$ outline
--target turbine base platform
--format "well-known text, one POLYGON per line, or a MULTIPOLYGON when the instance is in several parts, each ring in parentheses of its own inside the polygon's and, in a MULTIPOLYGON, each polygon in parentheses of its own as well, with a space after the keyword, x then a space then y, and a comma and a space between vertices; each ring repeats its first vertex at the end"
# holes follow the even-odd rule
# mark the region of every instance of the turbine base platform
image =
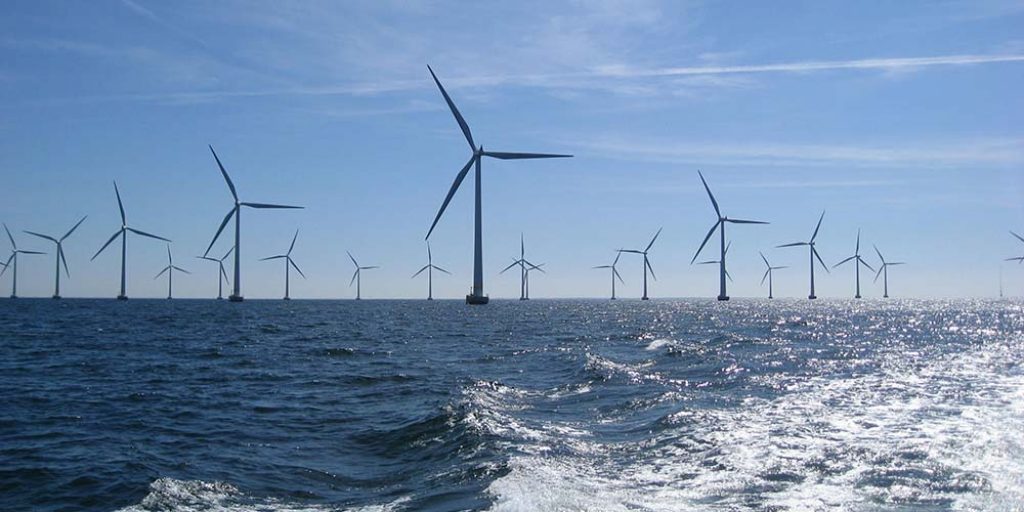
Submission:
POLYGON ((473 305, 486 305, 489 301, 489 296, 466 295, 466 304, 473 305))
POLYGON ((128 300, 128 297, 124 295, 120 295, 116 297, 116 300, 123 301, 128 300))
POLYGON ((722 301, 729 301, 730 299, 730 297, 725 295, 721 295, 717 297, 717 300, 722 301))
POLYGON ((648 298, 650 297, 645 297, 647 296, 643 297, 640 299, 646 301, 651 299, 648 298))
POLYGON ((218 296, 215 300, 223 300, 223 297, 218 296))
POLYGON ((431 297, 428 297, 426 300, 430 301, 435 300, 431 297))
POLYGON ((522 301, 531 300, 527 297, 522 297, 518 300, 522 301))
POLYGON ((817 297, 814 295, 809 295, 808 298, 810 300, 815 300, 817 297))
POLYGON ((284 297, 283 300, 288 301, 292 300, 289 298, 291 297, 284 297))
POLYGON ((243 296, 237 295, 233 295, 229 297, 229 301, 232 302, 243 302, 244 300, 243 296))
POLYGON ((57 300, 61 299, 62 297, 59 295, 54 295, 53 294, 52 299, 57 300))
POLYGON ((15 295, 12 295, 8 298, 12 299, 16 299, 19 297, 15 295))

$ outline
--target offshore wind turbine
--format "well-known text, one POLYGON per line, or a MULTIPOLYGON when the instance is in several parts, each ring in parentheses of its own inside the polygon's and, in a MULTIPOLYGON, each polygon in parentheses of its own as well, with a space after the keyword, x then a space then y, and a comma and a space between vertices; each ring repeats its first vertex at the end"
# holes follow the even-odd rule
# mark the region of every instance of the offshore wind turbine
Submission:
POLYGON ((514 260, 509 266, 502 270, 499 274, 502 274, 513 267, 519 265, 521 272, 521 295, 520 300, 528 300, 529 297, 527 288, 528 272, 527 265, 536 267, 525 259, 525 247, 523 235, 521 233, 521 253, 519 258, 514 260))
POLYGON ((219 259, 206 256, 197 256, 197 258, 218 263, 219 270, 218 277, 218 293, 217 300, 222 300, 223 283, 226 281, 230 284, 230 280, 224 267, 224 261, 234 250, 233 246, 223 257, 219 259))
POLYGON ((876 246, 873 246, 881 262, 882 262, 874 281, 876 283, 880 275, 884 276, 883 282, 884 290, 883 298, 888 298, 887 272, 888 266, 905 265, 905 262, 890 262, 886 261, 876 246))
POLYGON ((759 253, 766 265, 766 271, 761 281, 762 287, 766 279, 768 280, 769 288, 769 293, 768 298, 773 300, 773 274, 775 270, 784 269, 789 267, 785 266, 772 266, 768 261, 764 255, 759 250, 759 253))
POLYGON ((0 273, 0 277, 9 269, 13 271, 12 278, 12 292, 10 298, 17 299, 17 262, 19 254, 31 254, 36 255, 45 254, 44 252, 23 250, 18 249, 14 239, 6 224, 4 222, 3 227, 12 245, 11 254, 4 264, 4 268, 0 273))
POLYGON ((823 218, 825 212, 823 210, 812 236, 808 242, 798 242, 776 246, 779 248, 801 246, 809 246, 810 268, 810 291, 808 299, 813 300, 817 298, 815 294, 815 284, 814 275, 815 257, 826 272, 829 273, 828 267, 822 260, 815 247, 815 240, 820 228, 823 218))
POLYGON ((659 229, 644 250, 633 250, 619 249, 620 253, 624 252, 637 254, 641 254, 643 257, 643 295, 641 300, 649 300, 647 289, 647 274, 649 270, 653 279, 656 280, 656 277, 648 257, 648 253, 658 237, 663 228, 659 228, 659 229))
POLYGON ((356 260, 351 254, 350 252, 346 252, 352 261, 356 268, 351 281, 350 282, 350 287, 354 281, 357 286, 357 295, 356 300, 361 300, 361 271, 365 270, 381 268, 378 266, 360 266, 356 260))
POLYGON ((617 279, 624 284, 624 282, 618 272, 616 266, 621 256, 621 251, 617 251, 615 259, 611 265, 594 266, 594 269, 611 269, 611 296, 610 300, 616 300, 616 285, 615 280, 617 279))
POLYGON ((855 262, 856 288, 855 299, 861 299, 860 288, 860 266, 863 265, 873 272, 875 270, 859 255, 860 237, 860 230, 858 230, 855 254, 841 261, 832 267, 835 268, 847 262, 851 261, 855 262))
POLYGON ((468 173, 471 167, 475 167, 475 179, 474 276, 471 294, 466 296, 466 304, 488 304, 488 297, 484 294, 483 285, 482 226, 482 205, 481 164, 483 156, 505 160, 553 158, 571 157, 573 155, 555 154, 499 152, 485 151, 482 145, 477 146, 473 138, 467 123, 442 85, 430 67, 428 66, 429 71, 462 131, 473 153, 469 160, 457 175, 434 220, 426 236, 427 240, 455 193, 468 173))
POLYGON ((264 261, 276 259, 285 259, 285 295, 283 300, 290 300, 289 292, 290 282, 290 267, 292 267, 305 279, 306 277, 294 262, 290 255, 291 254, 296 242, 298 232, 297 228, 290 246, 288 250, 285 254, 263 258, 259 261, 264 261))
POLYGON ((168 275, 168 294, 167 299, 172 299, 172 283, 173 273, 176 271, 181 272, 186 274, 190 274, 190 272, 182 268, 173 265, 172 255, 171 254, 170 245, 167 245, 168 265, 159 273, 153 279, 157 279, 166 272, 168 275))
POLYGON ((726 269, 726 257, 727 249, 725 228, 727 223, 740 224, 768 224, 768 222, 760 221, 736 219, 732 219, 722 214, 718 204, 701 172, 698 171, 699 176, 708 194, 717 217, 717 221, 711 228, 692 259, 690 264, 693 264, 708 241, 714 233, 717 228, 720 232, 720 259, 714 262, 719 264, 720 274, 720 291, 717 299, 721 301, 726 301, 730 299, 727 293, 726 280, 728 273, 726 269))
POLYGON ((539 271, 542 273, 547 273, 542 267, 546 264, 544 263, 535 265, 531 263, 526 262, 527 267, 525 271, 524 279, 525 285, 525 296, 526 300, 529 300, 529 276, 531 271, 539 271))
POLYGON ((234 215, 235 223, 234 262, 233 293, 228 299, 233 302, 240 302, 244 300, 241 294, 240 265, 240 215, 242 206, 258 209, 300 209, 304 207, 261 203, 240 202, 235 186, 211 145, 210 149, 234 199, 234 205, 225 217, 203 256, 208 256, 210 250, 229 221, 234 215))
POLYGON ((54 242, 56 245, 56 261, 55 290, 52 299, 60 299, 60 269, 62 262, 67 276, 70 279, 70 275, 63 250, 62 242, 66 239, 83 223, 87 216, 83 216, 66 234, 59 239, 46 235, 26 230, 25 233, 54 242))
POLYGON ((114 187, 122 223, 121 228, 111 236, 108 240, 89 261, 95 260, 117 237, 121 237, 121 265, 120 292, 116 299, 120 300, 127 300, 126 289, 126 243, 128 231, 138 235, 163 241, 170 242, 168 239, 132 228, 127 225, 125 212, 118 188, 115 180, 114 187))
POLYGON ((425 271, 428 273, 428 295, 427 300, 433 300, 432 295, 432 274, 434 269, 447 274, 451 275, 451 273, 442 268, 432 264, 432 256, 429 242, 427 242, 428 258, 428 264, 422 268, 410 277, 414 278, 425 271))

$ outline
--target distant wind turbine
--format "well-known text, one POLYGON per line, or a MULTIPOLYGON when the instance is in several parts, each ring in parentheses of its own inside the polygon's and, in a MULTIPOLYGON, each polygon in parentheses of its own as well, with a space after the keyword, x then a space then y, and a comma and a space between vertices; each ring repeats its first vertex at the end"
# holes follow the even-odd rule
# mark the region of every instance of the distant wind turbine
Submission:
POLYGON ((83 216, 66 234, 59 239, 46 235, 30 231, 25 231, 25 233, 51 241, 56 244, 56 266, 55 289, 52 299, 60 299, 60 269, 62 262, 67 276, 70 279, 70 274, 64 253, 62 244, 85 220, 88 216, 83 216))
POLYGON ((525 273, 524 279, 525 285, 525 297, 528 301, 530 299, 529 290, 529 277, 531 271, 538 271, 542 273, 547 273, 542 267, 546 264, 542 263, 535 265, 526 261, 527 267, 525 273))
POLYGON ((473 153, 469 160, 457 175, 428 232, 426 238, 428 239, 452 198, 471 168, 475 166, 475 215, 474 244, 474 278, 471 294, 466 297, 467 304, 487 304, 488 298, 483 291, 482 221, 481 166, 482 156, 504 160, 554 158, 570 157, 573 155, 530 153, 518 153, 485 151, 482 145, 478 147, 474 141, 468 125, 430 67, 428 66, 429 71, 461 129, 473 153))
POLYGON ((365 270, 381 268, 378 266, 360 266, 354 257, 348 252, 349 256, 356 268, 351 281, 350 282, 350 287, 354 281, 357 286, 357 295, 356 300, 361 300, 361 271, 365 270))
POLYGON ((240 222, 241 206, 259 209, 300 209, 304 207, 260 203, 240 202, 235 186, 211 145, 210 149, 234 199, 234 205, 225 217, 203 256, 208 256, 211 249, 228 222, 234 216, 235 222, 234 261, 233 292, 229 299, 233 302, 240 302, 244 299, 241 293, 240 266, 240 222))
POLYGON ((649 300, 647 289, 647 274, 650 270, 651 277, 656 281, 656 277, 648 257, 648 253, 651 248, 660 234, 662 228, 659 229, 644 250, 632 250, 620 249, 619 252, 639 254, 643 255, 643 293, 642 300, 649 300))
MULTIPOLYGON (((721 260, 710 260, 706 261, 702 261, 696 264, 702 265, 721 264, 721 260)), ((723 256, 727 254, 731 245, 730 241, 726 246, 723 252, 723 256)), ((733 279, 726 269, 725 275, 731 283, 733 279)), ((728 296, 725 299, 719 298, 719 300, 728 300, 728 296)))
POLYGON ((883 279, 884 291, 883 298, 888 298, 887 270, 889 266, 904 265, 904 262, 890 262, 886 261, 876 246, 873 246, 881 262, 881 265, 873 282, 877 282, 880 274, 885 278, 883 279))
POLYGON ((776 247, 782 248, 786 247, 805 246, 809 246, 810 262, 810 293, 808 297, 811 300, 816 299, 815 291, 814 270, 815 257, 826 272, 829 273, 828 267, 822 260, 815 247, 815 240, 820 228, 823 218, 825 212, 823 211, 816 226, 811 238, 808 242, 799 242, 781 245, 776 247))
POLYGON ((423 267, 410 278, 415 278, 426 270, 428 277, 428 295, 427 300, 433 300, 432 293, 432 276, 433 270, 437 270, 446 274, 451 275, 451 273, 442 268, 432 264, 432 256, 429 242, 427 243, 428 255, 428 264, 423 267))
POLYGON ((290 300, 289 292, 290 282, 290 267, 292 267, 305 279, 306 277, 290 256, 294 248, 298 232, 297 228, 290 246, 288 250, 285 254, 263 258, 259 261, 264 261, 278 259, 285 259, 285 294, 283 300, 290 300))
POLYGON ((121 237, 121 267, 120 292, 116 299, 121 300, 127 300, 126 289, 126 247, 127 233, 131 232, 141 236, 147 237, 167 242, 171 242, 168 239, 141 231, 127 226, 126 215, 116 182, 114 182, 114 187, 122 222, 121 228, 111 236, 108 240, 97 252, 90 260, 95 260, 117 237, 121 237))
POLYGON ((611 300, 616 300, 616 278, 624 284, 624 282, 618 272, 616 266, 621 256, 622 251, 618 251, 612 265, 595 266, 594 269, 611 269, 611 300))
POLYGON ((702 174, 698 171, 701 180, 708 194, 718 218, 716 222, 711 228, 692 259, 691 264, 695 261, 708 241, 714 233, 717 228, 720 232, 720 259, 715 262, 719 264, 720 270, 720 292, 717 298, 721 301, 730 300, 727 293, 726 280, 728 273, 726 269, 726 255, 727 249, 725 228, 727 223, 740 224, 768 224, 767 222, 750 220, 735 219, 731 219, 727 216, 722 215, 718 204, 702 174))
POLYGON ((17 299, 17 262, 19 254, 31 254, 36 255, 45 254, 44 252, 23 250, 19 250, 13 237, 6 224, 4 222, 3 226, 11 243, 12 248, 10 256, 4 264, 4 268, 0 273, 0 277, 9 269, 11 269, 13 273, 12 278, 12 292, 10 298, 17 299))
POLYGON ((832 267, 835 268, 847 262, 851 261, 855 262, 856 288, 855 299, 861 299, 860 286, 860 274, 859 270, 861 265, 866 267, 874 273, 874 269, 859 255, 860 237, 860 230, 858 230, 855 254, 841 261, 832 267))
POLYGON ((158 278, 166 272, 168 276, 168 294, 167 299, 172 299, 172 289, 173 273, 176 271, 187 274, 191 274, 190 272, 182 268, 173 265, 173 261, 169 244, 167 247, 168 265, 159 273, 154 278, 154 280, 158 278))
POLYGON ((768 298, 773 300, 773 274, 775 270, 778 270, 788 268, 787 266, 772 266, 768 261, 764 255, 759 250, 759 253, 766 265, 766 271, 761 281, 762 287, 766 279, 768 280, 769 288, 769 293, 768 298))
POLYGON ((230 285, 230 279, 229 279, 224 266, 224 260, 233 252, 234 248, 232 247, 223 257, 219 259, 207 256, 197 256, 197 258, 218 263, 219 270, 218 277, 218 293, 217 300, 222 300, 223 283, 227 281, 230 285))
POLYGON ((527 288, 528 270, 529 272, 528 266, 535 266, 525 259, 525 247, 523 235, 521 233, 521 253, 519 259, 514 259, 511 264, 500 272, 501 275, 508 270, 516 266, 519 266, 521 271, 521 295, 520 300, 528 300, 529 297, 527 288))

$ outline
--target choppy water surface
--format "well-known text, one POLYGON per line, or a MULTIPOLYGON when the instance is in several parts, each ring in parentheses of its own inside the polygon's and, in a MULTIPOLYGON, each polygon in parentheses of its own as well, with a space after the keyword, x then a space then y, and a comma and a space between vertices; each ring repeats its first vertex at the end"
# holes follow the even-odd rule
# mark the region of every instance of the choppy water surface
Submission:
POLYGON ((20 300, 0 302, 0 509, 7 510, 630 510, 1022 510, 1024 503, 1024 304, 1018 302, 822 301, 651 301, 497 301, 483 308, 452 301, 269 302, 20 300))

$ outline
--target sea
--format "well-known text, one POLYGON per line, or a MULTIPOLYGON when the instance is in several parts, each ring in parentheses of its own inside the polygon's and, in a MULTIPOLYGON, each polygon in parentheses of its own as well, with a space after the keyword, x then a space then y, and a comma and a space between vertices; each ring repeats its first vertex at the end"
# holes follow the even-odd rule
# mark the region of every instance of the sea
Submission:
POLYGON ((461 301, 338 301, 86 300, 0 300, 0 511, 817 511, 1024 511, 1024 300, 705 300, 495 300, 486 306, 467 306, 461 301))

